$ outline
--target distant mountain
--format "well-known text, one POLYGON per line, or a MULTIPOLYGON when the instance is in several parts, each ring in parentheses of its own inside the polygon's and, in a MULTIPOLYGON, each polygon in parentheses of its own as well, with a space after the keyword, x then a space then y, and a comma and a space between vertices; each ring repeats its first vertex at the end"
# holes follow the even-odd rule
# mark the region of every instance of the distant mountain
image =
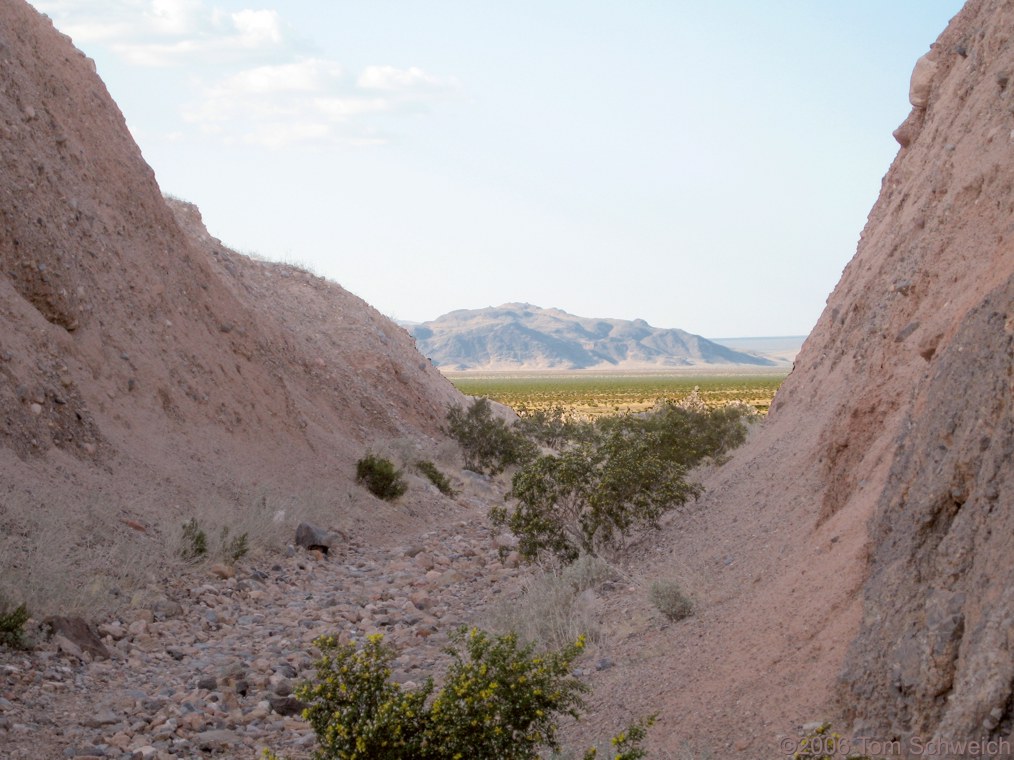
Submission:
POLYGON ((713 338, 713 342, 735 350, 756 354, 787 364, 793 363, 807 336, 803 335, 795 336, 742 337, 730 338, 713 338))
POLYGON ((720 365, 781 366, 781 362, 756 354, 733 349, 679 329, 656 329, 643 320, 598 319, 578 317, 558 309, 545 309, 522 302, 474 310, 458 310, 407 329, 416 337, 418 350, 440 367, 447 370, 574 369, 649 369, 720 365))

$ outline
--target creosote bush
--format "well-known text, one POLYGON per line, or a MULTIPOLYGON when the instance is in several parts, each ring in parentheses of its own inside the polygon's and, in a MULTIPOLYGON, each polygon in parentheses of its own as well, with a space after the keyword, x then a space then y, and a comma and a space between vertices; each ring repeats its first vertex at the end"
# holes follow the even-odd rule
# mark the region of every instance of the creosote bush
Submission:
POLYGON ((27 644, 24 637, 24 626, 30 616, 24 602, 11 610, 9 602, 4 597, 0 596, 0 645, 18 649, 26 648, 27 644))
MULTIPOLYGON (((322 653, 316 664, 316 681, 299 686, 294 694, 309 705, 303 713, 318 738, 315 760, 469 760, 473 758, 496 758, 500 760, 535 760, 542 749, 558 749, 558 721, 564 714, 577 718, 583 705, 581 695, 588 688, 571 674, 573 663, 585 646, 582 638, 557 651, 538 655, 531 645, 520 645, 513 633, 494 638, 476 628, 456 632, 448 652, 453 659, 438 690, 431 679, 416 689, 406 689, 391 679, 391 666, 396 654, 379 635, 369 636, 361 648, 325 636, 314 643, 322 653)), ((644 756, 639 746, 646 724, 642 721, 614 739, 614 746, 628 753, 615 756, 627 760, 644 756)), ((275 758, 269 750, 264 756, 275 758)))
POLYGON ((543 409, 531 409, 522 403, 516 410, 519 418, 515 426, 516 430, 538 444, 555 449, 559 449, 568 442, 583 438, 590 427, 590 423, 578 421, 561 406, 557 405, 543 409))
MULTIPOLYGON (((567 431, 568 437, 559 437, 554 451, 527 460, 514 475, 508 496, 514 503, 492 509, 490 515, 495 525, 508 528, 519 539, 518 552, 529 562, 547 554, 566 564, 583 554, 618 553, 632 535, 658 527, 660 517, 699 495, 701 487, 686 480, 689 469, 706 459, 717 460, 744 440, 750 415, 746 406, 729 406, 714 410, 661 401, 652 412, 599 418, 593 423, 565 425, 558 414, 537 422, 535 430, 567 431)), ((557 439, 543 434, 542 441, 557 439)))
POLYGON ((508 467, 529 461, 537 455, 537 447, 531 440, 504 420, 494 416, 489 399, 481 398, 473 401, 468 408, 452 407, 447 416, 447 432, 460 444, 465 460, 465 468, 475 472, 493 475, 501 473, 508 467))
POLYGON ((356 478, 357 482, 363 485, 372 493, 379 498, 390 501, 399 497, 407 491, 407 485, 402 478, 402 474, 390 460, 372 454, 368 454, 357 462, 356 478))
POLYGON ((650 588, 649 597, 654 606, 669 620, 675 622, 690 616, 693 611, 692 601, 685 595, 678 583, 670 580, 654 582, 650 588))
POLYGON ((415 468, 422 474, 442 493, 447 496, 452 497, 456 495, 456 492, 447 476, 439 470, 433 462, 426 460, 416 461, 415 468))
POLYGON ((518 551, 525 559, 534 560, 542 554, 549 554, 566 563, 576 560, 582 553, 596 555, 605 550, 619 550, 632 532, 657 527, 660 516, 699 494, 699 488, 684 479, 686 467, 661 457, 655 435, 631 435, 621 430, 612 430, 556 454, 543 455, 514 474, 509 495, 516 500, 513 509, 498 506, 489 512, 495 525, 506 527, 519 538, 518 551))

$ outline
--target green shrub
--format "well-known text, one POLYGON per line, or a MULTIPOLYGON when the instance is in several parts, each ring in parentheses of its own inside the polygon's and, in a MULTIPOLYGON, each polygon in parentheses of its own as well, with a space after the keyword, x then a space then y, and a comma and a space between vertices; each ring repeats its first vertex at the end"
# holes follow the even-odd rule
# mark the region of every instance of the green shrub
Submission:
MULTIPOLYGON (((652 715, 634 722, 619 734, 613 737, 610 742, 612 747, 607 756, 614 760, 640 760, 648 755, 646 751, 640 743, 646 738, 648 729, 655 723, 658 715, 652 715)), ((584 755, 584 760, 595 760, 599 757, 597 748, 591 748, 584 755)))
POLYGON ((451 407, 447 417, 448 424, 447 431, 460 445, 464 456, 466 469, 495 476, 510 466, 530 461, 538 453, 535 444, 520 432, 512 428, 505 420, 495 417, 488 398, 475 399, 467 410, 460 407, 451 407))
POLYGON ((27 644, 24 637, 24 626, 30 616, 24 602, 11 611, 6 599, 0 596, 0 645, 18 649, 26 648, 27 644))
POLYGON ((248 533, 245 532, 237 536, 229 538, 229 526, 223 526, 221 530, 220 539, 220 552, 223 558, 228 561, 234 563, 244 556, 249 552, 249 542, 248 533))
POLYGON ((700 494, 700 487, 685 480, 688 470, 707 458, 717 460, 744 441, 751 414, 749 408, 737 404, 710 411, 701 404, 688 406, 662 401, 651 412, 603 417, 592 423, 565 422, 562 410, 527 413, 519 427, 558 447, 557 453, 527 459, 513 478, 509 497, 516 502, 490 510, 494 524, 510 529, 519 540, 518 551, 529 562, 546 553, 568 563, 584 553, 598 555, 602 550, 619 551, 632 533, 655 528, 661 516, 700 494))
POLYGON ((507 527, 519 539, 518 550, 524 559, 533 560, 542 554, 550 554, 564 562, 573 562, 583 553, 597 555, 604 549, 618 550, 632 532, 657 526, 660 516, 699 494, 699 488, 686 482, 684 467, 661 457, 656 437, 649 434, 633 435, 622 429, 615 429, 596 436, 556 455, 544 455, 526 465, 514 475, 509 496, 517 500, 512 509, 497 507, 489 511, 494 524, 507 527))
POLYGON ((407 489, 407 485, 402 478, 402 474, 390 460, 372 454, 368 454, 357 462, 356 480, 377 497, 388 501, 396 499, 405 493, 407 489))
POLYGON ((667 618, 671 621, 679 621, 691 615, 693 611, 693 606, 691 600, 683 592, 678 583, 670 580, 654 582, 650 588, 649 597, 654 606, 667 618))
POLYGON ((741 404, 731 404, 711 410, 693 405, 688 407, 678 402, 661 401, 649 412, 638 415, 629 414, 601 418, 595 425, 604 432, 622 431, 626 435, 652 435, 660 457, 689 469, 707 458, 718 459, 745 441, 749 422, 756 416, 751 408, 741 404))
POLYGON ((442 473, 433 463, 427 460, 419 460, 415 465, 417 470, 422 474, 442 493, 447 496, 452 497, 456 495, 456 492, 447 476, 442 473))
POLYGON ((323 654, 316 663, 316 682, 300 685, 295 696, 309 704, 303 715, 315 731, 319 747, 315 755, 318 760, 449 760, 453 758, 497 758, 501 760, 534 760, 542 748, 557 749, 558 720, 565 714, 577 718, 586 687, 571 674, 572 664, 583 648, 583 638, 556 652, 537 655, 531 645, 521 646, 513 633, 494 638, 475 628, 456 632, 448 651, 452 658, 441 689, 437 690, 431 680, 411 691, 390 680, 394 651, 383 643, 381 635, 369 637, 361 649, 325 637, 314 642, 323 654))
POLYGON ((179 551, 180 555, 185 561, 194 562, 208 555, 208 544, 207 535, 195 518, 192 518, 182 525, 182 544, 179 551))
POLYGON ((514 428, 519 432, 539 444, 558 450, 570 442, 586 438, 591 424, 576 421, 562 406, 557 405, 547 409, 530 409, 522 403, 516 409, 519 419, 514 428))

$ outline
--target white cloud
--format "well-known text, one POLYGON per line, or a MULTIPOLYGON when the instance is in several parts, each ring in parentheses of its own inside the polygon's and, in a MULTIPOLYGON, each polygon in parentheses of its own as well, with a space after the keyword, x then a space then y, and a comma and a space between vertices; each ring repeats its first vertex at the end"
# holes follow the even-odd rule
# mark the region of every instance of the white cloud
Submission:
POLYGON ((307 58, 289 63, 255 67, 227 76, 203 89, 199 100, 184 111, 184 118, 212 134, 231 135, 233 139, 272 147, 309 142, 340 142, 360 145, 385 142, 370 118, 416 110, 434 96, 434 92, 451 87, 417 68, 402 70, 391 67, 371 67, 353 79, 335 62, 319 58, 307 58), (377 86, 382 80, 386 87, 377 86))
POLYGON ((156 67, 202 63, 247 63, 274 58, 281 54, 294 54, 301 46, 295 35, 283 23, 278 11, 245 9, 234 12, 225 12, 209 6, 204 0, 36 0, 37 7, 51 16, 59 28, 79 43, 102 43, 132 65, 156 67))
POLYGON ((393 116, 419 111, 456 88, 455 82, 440 79, 415 66, 404 68, 377 64, 349 74, 334 60, 307 56, 304 45, 275 9, 225 11, 211 5, 216 0, 34 0, 39 9, 51 15, 58 28, 71 35, 77 42, 104 48, 132 66, 175 69, 184 72, 183 86, 195 91, 189 103, 182 108, 183 121, 221 139, 274 147, 302 143, 336 142, 361 145, 385 142, 381 121, 393 116))
POLYGON ((360 88, 388 91, 401 91, 418 90, 430 88, 442 88, 444 84, 417 67, 411 67, 407 69, 400 69, 390 66, 367 66, 359 76, 357 83, 360 88))

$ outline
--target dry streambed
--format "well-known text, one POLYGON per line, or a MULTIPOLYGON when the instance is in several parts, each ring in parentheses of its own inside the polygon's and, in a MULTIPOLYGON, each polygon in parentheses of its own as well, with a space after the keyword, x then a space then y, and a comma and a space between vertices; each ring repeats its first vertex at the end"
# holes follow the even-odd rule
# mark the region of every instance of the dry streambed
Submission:
POLYGON ((323 634, 337 634, 347 640, 378 632, 401 653, 395 664, 397 681, 417 683, 440 671, 448 634, 460 625, 482 620, 488 606, 504 595, 517 594, 527 570, 503 564, 498 556, 498 542, 481 513, 473 518, 420 536, 416 545, 387 549, 349 543, 332 551, 330 557, 299 549, 288 556, 241 562, 232 578, 224 571, 181 577, 135 597, 137 605, 118 619, 104 621, 98 629, 110 658, 94 658, 59 635, 32 653, 0 649, 0 755, 6 758, 187 758, 213 754, 250 758, 267 745, 293 758, 307 755, 315 743, 311 729, 298 717, 298 702, 290 695, 296 683, 312 675, 311 641, 323 634))

